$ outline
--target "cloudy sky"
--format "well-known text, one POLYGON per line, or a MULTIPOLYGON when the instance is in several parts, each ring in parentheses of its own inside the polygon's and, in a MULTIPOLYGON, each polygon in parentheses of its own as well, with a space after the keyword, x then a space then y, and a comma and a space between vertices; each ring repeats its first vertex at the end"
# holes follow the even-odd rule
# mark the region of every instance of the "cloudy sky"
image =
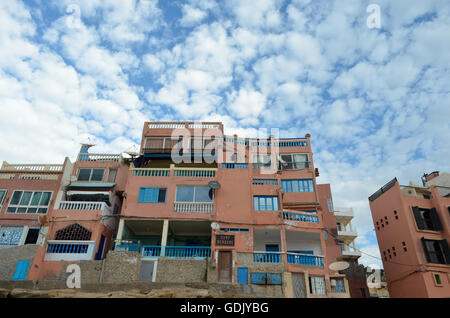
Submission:
MULTIPOLYGON (((222 0, 165 1, 149 0, 0 0, 0 161, 61 163, 66 155, 74 160, 81 142, 90 139, 96 142, 96 152, 122 152, 139 142, 144 121, 172 120, 223 121, 227 135, 236 133, 243 137, 256 137, 257 128, 279 128, 283 137, 302 137, 307 133, 311 134, 315 162, 320 171, 319 183, 331 183, 335 206, 353 207, 356 215, 354 222, 359 234, 357 245, 366 253, 379 257, 367 197, 395 176, 404 185, 411 180, 419 184, 422 173, 436 170, 449 171, 450 65, 450 5, 448 0, 380 0, 374 1, 354 0, 222 0), (380 28, 369 27, 367 21, 373 12, 366 9, 372 4, 378 5, 381 15, 380 28)), ((381 264, 378 260, 365 255, 360 260, 365 264, 381 264)))

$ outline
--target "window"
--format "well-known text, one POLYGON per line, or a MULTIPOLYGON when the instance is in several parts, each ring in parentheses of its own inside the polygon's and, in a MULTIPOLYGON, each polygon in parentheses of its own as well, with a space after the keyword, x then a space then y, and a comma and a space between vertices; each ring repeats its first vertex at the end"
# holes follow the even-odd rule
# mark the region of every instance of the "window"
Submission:
POLYGON ((6 197, 7 190, 0 190, 0 207, 1 207, 5 197, 6 197))
POLYGON ((448 245, 446 240, 431 240, 423 238, 421 239, 427 262, 431 263, 444 264, 450 264, 450 255, 448 245))
POLYGON ((138 200, 138 203, 166 203, 166 200, 167 188, 148 187, 149 188, 140 188, 138 200))
POLYGON ((365 288, 360 288, 361 297, 364 297, 365 299, 366 295, 365 288))
POLYGON ((333 212, 334 210, 333 203, 331 198, 327 198, 328 207, 330 212, 333 212))
POLYGON ((117 169, 109 169, 108 182, 114 183, 116 179, 117 173, 117 169))
POLYGON ((316 276, 311 276, 309 277, 310 289, 310 293, 314 295, 326 295, 325 285, 325 281, 324 277, 316 276))
POLYGON ((208 186, 177 186, 176 197, 176 202, 186 202, 209 203, 213 203, 213 193, 212 189, 208 186))
POLYGON ((254 196, 254 210, 259 211, 275 211, 279 210, 278 197, 276 196, 254 196))
POLYGON ((417 226, 419 230, 425 230, 440 231, 442 228, 437 212, 435 208, 429 209, 425 209, 417 207, 412 207, 413 212, 416 222, 417 226))
POLYGON ((344 280, 342 279, 332 279, 331 282, 331 286, 332 284, 335 293, 345 293, 344 282, 344 280))
POLYGON ((439 274, 433 274, 434 281, 436 286, 441 287, 443 286, 442 279, 441 280, 441 275, 439 274))
POLYGON ((7 209, 7 213, 38 213, 43 214, 47 212, 52 192, 30 191, 21 191, 15 190, 12 197, 7 209))
POLYGON ((314 192, 314 187, 313 180, 311 179, 296 179, 292 180, 281 180, 281 188, 286 192, 314 192))
POLYGON ((308 154, 281 154, 280 159, 281 157, 280 164, 280 170, 288 169, 289 170, 300 169, 304 169, 309 168, 308 154))
POLYGON ((253 157, 252 165, 254 169, 270 169, 272 168, 271 159, 271 155, 269 154, 254 154, 253 157))
POLYGON ((103 180, 104 170, 106 169, 96 169, 84 168, 80 168, 78 172, 78 181, 101 181, 103 180))
POLYGON ((86 241, 91 239, 92 233, 92 232, 83 227, 77 223, 76 223, 69 225, 57 231, 55 236, 55 240, 79 240, 86 241))
POLYGON ((174 146, 177 146, 177 150, 182 148, 182 138, 162 137, 148 137, 147 139, 146 137, 145 149, 162 150, 167 150, 171 151, 174 146))
POLYGON ((40 229, 38 228, 29 228, 28 231, 26 239, 24 244, 36 244, 38 240, 39 236, 40 229))

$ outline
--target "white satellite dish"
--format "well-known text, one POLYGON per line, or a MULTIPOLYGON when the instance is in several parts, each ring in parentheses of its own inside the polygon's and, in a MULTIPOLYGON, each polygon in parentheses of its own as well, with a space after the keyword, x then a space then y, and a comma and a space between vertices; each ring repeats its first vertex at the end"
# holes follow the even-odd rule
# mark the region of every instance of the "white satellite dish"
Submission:
POLYGON ((344 261, 340 261, 338 262, 334 262, 329 265, 329 269, 336 271, 344 270, 348 268, 351 265, 348 262, 344 261))
POLYGON ((211 224, 211 228, 215 230, 219 229, 219 224, 215 222, 214 222, 212 223, 211 224))

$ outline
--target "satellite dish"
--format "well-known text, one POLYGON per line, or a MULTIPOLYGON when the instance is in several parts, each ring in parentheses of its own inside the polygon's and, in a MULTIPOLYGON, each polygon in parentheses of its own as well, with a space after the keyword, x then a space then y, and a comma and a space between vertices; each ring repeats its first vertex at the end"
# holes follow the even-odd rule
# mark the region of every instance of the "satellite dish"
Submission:
POLYGON ((329 269, 336 271, 344 270, 348 268, 349 267, 349 263, 345 261, 342 261, 338 262, 334 262, 329 265, 329 269))
POLYGON ((211 224, 211 228, 215 230, 219 229, 219 224, 215 222, 214 222, 212 223, 211 224))
POLYGON ((213 189, 220 189, 221 186, 219 182, 215 181, 210 181, 208 184, 209 187, 213 189))

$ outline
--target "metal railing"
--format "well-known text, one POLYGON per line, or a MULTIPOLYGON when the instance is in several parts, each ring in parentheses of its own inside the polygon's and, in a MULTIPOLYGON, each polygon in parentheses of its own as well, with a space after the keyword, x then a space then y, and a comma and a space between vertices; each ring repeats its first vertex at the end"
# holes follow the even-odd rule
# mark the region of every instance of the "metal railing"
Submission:
POLYGON ((160 257, 161 255, 161 246, 143 246, 142 251, 142 256, 145 257, 160 257))
POLYGON ((248 164, 246 163, 222 163, 222 168, 227 169, 248 169, 248 164))
POLYGON ((165 257, 182 258, 206 258, 210 257, 211 252, 211 248, 207 246, 166 246, 165 249, 165 257))
POLYGON ((253 254, 254 256, 253 261, 259 263, 281 263, 281 257, 282 253, 280 252, 254 252, 253 254))
POLYGON ((278 180, 276 179, 255 179, 254 177, 252 184, 255 185, 278 185, 278 180))
POLYGON ((19 174, 19 179, 24 180, 57 180, 59 176, 58 174, 21 174, 20 176, 19 174))
POLYGON ((78 241, 56 240, 49 240, 45 257, 45 260, 84 260, 90 260, 92 259, 96 243, 95 241, 78 241))
POLYGON ((46 171, 59 172, 63 170, 63 165, 61 164, 9 164, 8 162, 4 161, 0 169, 0 170, 13 171, 37 171, 35 172, 46 171))
POLYGON ((214 204, 211 202, 212 203, 186 202, 175 202, 174 205, 174 211, 177 212, 191 212, 208 213, 212 213, 214 204))
POLYGON ((324 257, 322 256, 313 255, 296 253, 287 253, 287 262, 293 264, 305 265, 310 266, 322 267, 324 266, 324 262, 323 261, 324 257))
POLYGON ((319 223, 319 219, 317 215, 306 214, 302 213, 286 211, 283 211, 283 219, 286 220, 293 221, 297 221, 313 223, 319 223))

